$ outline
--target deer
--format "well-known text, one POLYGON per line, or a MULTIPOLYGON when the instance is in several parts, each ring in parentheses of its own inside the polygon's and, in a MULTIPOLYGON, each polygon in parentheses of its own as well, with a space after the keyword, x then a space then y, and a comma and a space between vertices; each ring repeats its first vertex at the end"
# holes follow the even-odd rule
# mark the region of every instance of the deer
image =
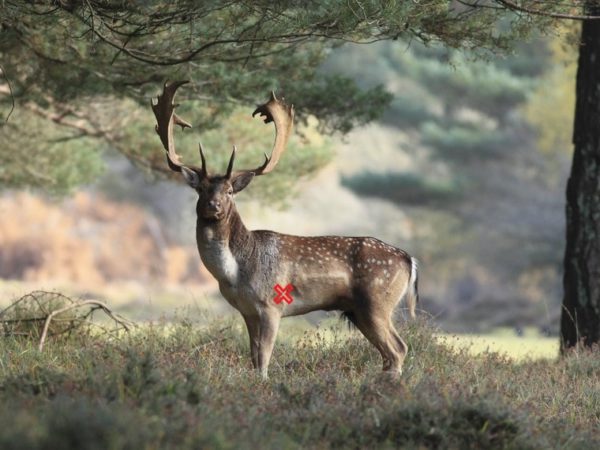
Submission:
POLYGON ((269 100, 256 108, 252 115, 262 117, 265 123, 274 123, 276 135, 270 157, 266 155, 263 163, 254 169, 234 170, 236 148, 234 144, 225 175, 208 172, 203 146, 199 145, 201 167, 184 164, 175 149, 173 131, 176 125, 184 129, 192 126, 176 114, 174 99, 177 89, 190 81, 164 82, 162 93, 151 104, 156 120, 155 128, 166 153, 167 164, 172 171, 180 173, 184 181, 198 194, 196 230, 197 248, 202 262, 218 282, 220 292, 227 302, 241 313, 248 331, 252 364, 263 379, 268 378, 268 368, 280 324, 281 318, 305 314, 316 310, 337 311, 363 334, 382 356, 384 371, 399 377, 408 347, 393 326, 394 309, 405 297, 410 316, 415 318, 415 306, 418 300, 418 261, 406 252, 372 237, 314 236, 296 236, 265 230, 248 230, 236 208, 234 197, 255 178, 273 172, 285 150, 293 128, 294 108, 271 92, 269 100), (276 292, 286 285, 285 302, 276 292))

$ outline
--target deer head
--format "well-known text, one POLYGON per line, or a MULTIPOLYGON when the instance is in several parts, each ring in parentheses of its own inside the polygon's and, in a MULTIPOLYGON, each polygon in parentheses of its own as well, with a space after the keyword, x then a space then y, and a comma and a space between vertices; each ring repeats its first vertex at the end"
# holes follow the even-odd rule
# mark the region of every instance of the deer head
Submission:
POLYGON ((227 216, 233 204, 233 195, 243 190, 252 180, 256 176, 265 175, 274 169, 285 150, 293 127, 294 108, 277 99, 273 91, 267 102, 257 107, 253 113, 253 117, 257 114, 264 118, 265 123, 273 122, 275 126, 275 139, 270 158, 265 153, 265 160, 263 164, 254 169, 233 171, 236 152, 234 145, 225 175, 218 175, 209 173, 202 145, 198 145, 201 161, 201 167, 182 164, 180 156, 176 153, 173 135, 173 127, 178 124, 182 129, 192 126, 173 112, 178 105, 174 103, 174 97, 178 88, 188 81, 180 81, 169 84, 165 82, 162 94, 158 96, 157 103, 151 103, 157 122, 155 129, 160 138, 165 149, 169 167, 176 172, 180 172, 189 186, 197 191, 199 198, 197 211, 199 216, 206 220, 220 221, 227 216))

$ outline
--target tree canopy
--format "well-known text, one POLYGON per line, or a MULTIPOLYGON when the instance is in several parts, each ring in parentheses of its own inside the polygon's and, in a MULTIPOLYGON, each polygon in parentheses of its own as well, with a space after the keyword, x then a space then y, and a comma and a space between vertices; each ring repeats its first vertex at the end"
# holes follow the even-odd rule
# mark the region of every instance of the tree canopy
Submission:
POLYGON ((392 98, 380 85, 360 89, 344 72, 325 74, 318 69, 332 48, 344 42, 366 43, 381 40, 442 42, 447 46, 484 52, 507 49, 516 38, 527 33, 535 24, 517 15, 507 16, 502 8, 473 8, 460 1, 424 0, 419 2, 355 1, 229 1, 125 2, 114 0, 64 0, 44 1, 6 0, 0 3, 0 114, 6 125, 0 129, 5 146, 0 151, 2 162, 0 181, 5 188, 32 185, 60 191, 94 178, 101 166, 97 153, 89 150, 92 141, 81 143, 79 138, 92 138, 96 148, 113 147, 135 162, 156 171, 165 171, 164 159, 156 156, 154 143, 124 139, 125 135, 147 136, 152 123, 140 124, 145 118, 149 98, 156 95, 165 79, 192 79, 181 100, 195 99, 193 124, 199 131, 217 127, 238 108, 260 102, 272 88, 295 102, 299 123, 307 123, 309 116, 318 117, 318 130, 344 133, 381 115, 392 98), (36 145, 27 144, 28 156, 32 161, 59 154, 44 170, 44 178, 14 175, 24 163, 14 161, 16 151, 25 146, 23 139, 31 139, 30 124, 36 122, 36 145), (79 176, 64 176, 64 166, 76 163, 80 166, 79 176), (74 148, 61 145, 66 142, 84 149, 76 158, 67 158, 74 148), (12 122, 7 118, 16 106, 12 122))

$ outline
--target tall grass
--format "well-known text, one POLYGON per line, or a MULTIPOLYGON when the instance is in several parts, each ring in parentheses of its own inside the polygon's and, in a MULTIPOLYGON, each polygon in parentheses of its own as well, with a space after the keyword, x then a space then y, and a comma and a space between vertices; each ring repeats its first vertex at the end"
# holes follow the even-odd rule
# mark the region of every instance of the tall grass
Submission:
POLYGON ((405 324, 403 334, 411 346, 401 381, 395 381, 380 373, 380 357, 361 335, 343 333, 340 325, 325 333, 311 331, 298 338, 281 340, 276 346, 268 381, 262 381, 250 370, 246 334, 240 319, 217 320, 205 328, 188 322, 168 325, 147 325, 119 340, 106 340, 87 335, 49 343, 43 354, 36 351, 34 342, 8 338, 0 340, 0 449, 28 449, 291 448, 598 448, 600 444, 600 359, 598 353, 574 353, 562 359, 517 363, 493 352, 472 357, 465 349, 451 350, 436 339, 432 327, 424 323, 405 324))

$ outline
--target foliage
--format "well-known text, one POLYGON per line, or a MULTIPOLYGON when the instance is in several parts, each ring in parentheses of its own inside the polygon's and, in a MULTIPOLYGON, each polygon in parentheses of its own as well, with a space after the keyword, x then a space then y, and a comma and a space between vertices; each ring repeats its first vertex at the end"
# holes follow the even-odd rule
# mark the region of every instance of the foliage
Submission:
POLYGON ((530 88, 529 76, 515 73, 503 67, 502 58, 476 61, 470 60, 462 53, 456 52, 429 52, 424 49, 417 49, 413 54, 407 53, 403 55, 395 54, 394 63, 396 67, 404 67, 399 73, 419 82, 424 87, 434 96, 442 100, 447 117, 461 108, 473 108, 489 117, 503 120, 507 113, 517 104, 525 99, 526 94, 530 88))
POLYGON ((549 154, 564 153, 570 154, 572 150, 572 139, 575 104, 575 89, 577 53, 573 37, 579 30, 579 26, 572 24, 563 26, 564 30, 561 36, 552 38, 549 46, 552 53, 551 60, 553 64, 545 75, 535 86, 528 101, 524 107, 524 114, 527 119, 536 129, 538 133, 537 145, 539 149, 549 154), (571 39, 564 39, 565 35, 571 39))
POLYGON ((23 188, 30 187, 52 192, 60 195, 72 192, 75 187, 92 181, 102 173, 104 168, 101 150, 92 139, 72 140, 73 133, 63 129, 26 111, 20 110, 13 115, 13 120, 0 127, 0 188, 23 188))
POLYGON ((543 68, 549 64, 541 55, 545 54, 543 40, 528 46, 539 50, 537 58, 530 58, 527 46, 523 46, 523 51, 508 57, 489 58, 485 60, 470 60, 462 53, 440 47, 426 47, 415 42, 404 48, 391 43, 382 43, 374 46, 368 55, 355 46, 347 46, 332 55, 325 65, 325 72, 340 71, 349 59, 357 62, 345 71, 365 85, 383 84, 396 96, 390 109, 385 115, 385 122, 404 131, 414 131, 418 133, 415 137, 456 170, 464 166, 465 158, 485 158, 489 155, 500 156, 507 143, 514 140, 516 125, 511 119, 517 108, 524 103, 539 74, 532 74, 534 69, 543 74, 543 68))
MULTIPOLYGON (((407 134, 407 145, 397 150, 411 155, 411 159, 416 161, 409 170, 405 169, 395 172, 389 167, 379 172, 347 174, 344 180, 345 185, 362 195, 380 197, 403 206, 419 206, 423 209, 435 209, 436 213, 443 212, 464 221, 465 228, 473 225, 471 214, 464 211, 487 200, 498 187, 491 184, 497 179, 501 181, 505 171, 522 183, 520 175, 513 170, 515 159, 523 158, 519 155, 531 149, 531 133, 518 116, 532 88, 549 65, 545 41, 539 40, 530 44, 522 44, 519 52, 507 57, 490 57, 485 60, 470 60, 462 53, 439 46, 426 47, 414 41, 402 49, 388 42, 374 45, 368 53, 356 46, 345 46, 329 58, 324 67, 325 72, 337 72, 348 61, 354 61, 345 71, 363 85, 382 84, 396 96, 391 107, 385 114, 384 122, 398 133, 407 134)), ((546 172, 543 162, 539 171, 546 172)))
POLYGON ((598 357, 592 352, 574 354, 557 361, 541 361, 516 364, 496 353, 471 356, 465 351, 452 351, 434 338, 428 325, 413 323, 402 328, 411 348, 400 383, 380 374, 379 355, 362 336, 342 334, 340 326, 333 328, 327 339, 322 331, 306 333, 298 342, 283 340, 276 347, 268 383, 250 373, 246 334, 240 320, 233 322, 216 321, 204 328, 185 322, 170 326, 149 325, 118 342, 100 339, 84 348, 76 337, 59 345, 49 344, 45 353, 33 352, 29 343, 6 338, 0 341, 0 350, 5 357, 0 369, 0 419, 4 425, 0 431, 0 445, 3 449, 76 448, 316 448, 594 448, 598 446, 597 424, 599 373, 598 357))
MULTIPOLYGON (((391 177, 407 179, 405 173, 389 174, 389 167, 378 182, 375 173, 367 175, 359 174, 348 176, 346 182, 360 194, 378 196, 401 204, 412 195, 401 193, 416 188, 425 199, 439 197, 441 185, 446 185, 447 203, 434 203, 451 214, 457 214, 457 203, 467 204, 473 201, 470 195, 463 196, 464 192, 470 190, 477 194, 491 190, 490 183, 497 174, 500 165, 511 171, 518 153, 532 150, 532 134, 520 116, 532 88, 545 80, 544 76, 551 65, 545 40, 538 40, 530 44, 522 44, 519 52, 510 56, 471 61, 462 53, 440 47, 426 47, 414 42, 403 50, 390 43, 377 43, 367 55, 357 46, 347 46, 331 56, 323 70, 336 72, 349 60, 355 61, 346 71, 362 84, 370 85, 382 83, 396 96, 384 118, 385 124, 408 136, 410 144, 401 150, 416 155, 413 159, 421 159, 428 162, 414 165, 413 186, 393 184, 390 189, 381 189, 391 177), (454 201, 449 201, 453 190, 455 195, 454 201), (351 181, 352 176, 358 177, 355 183, 351 181), (372 185, 366 187, 367 177, 372 185)), ((547 171, 543 165, 538 171, 547 171)))
POLYGON ((487 130, 483 133, 479 126, 470 124, 464 125, 451 125, 447 128, 432 121, 421 123, 420 131, 421 135, 421 142, 426 145, 434 148, 440 153, 438 157, 451 160, 465 162, 471 159, 484 159, 487 157, 500 156, 504 150, 507 142, 507 138, 505 134, 497 130, 487 130))
POLYGON ((415 205, 438 207, 442 205, 447 206, 448 202, 456 201, 462 189, 459 183, 442 180, 427 180, 417 175, 410 173, 399 173, 395 172, 383 174, 379 173, 367 172, 343 179, 343 184, 362 195, 377 196, 384 192, 388 198, 396 202, 408 205, 415 205))
MULTIPOLYGON (((0 69, 3 80, 0 84, 2 115, 6 119, 15 99, 17 110, 29 110, 49 122, 40 127, 32 157, 37 158, 49 152, 56 123, 73 130, 73 135, 93 137, 152 170, 164 171, 164 163, 135 151, 140 145, 122 145, 120 130, 130 122, 100 120, 92 113, 97 103, 110 100, 117 111, 123 107, 116 99, 131 99, 144 105, 165 79, 192 79, 187 98, 201 98, 207 113, 201 124, 202 129, 213 127, 230 114, 234 106, 255 101, 271 89, 283 91, 296 104, 299 121, 306 122, 309 116, 319 117, 321 131, 339 131, 344 133, 379 116, 390 101, 390 95, 379 86, 358 87, 343 70, 335 74, 325 75, 317 69, 330 50, 341 42, 369 42, 381 40, 414 39, 425 43, 440 42, 450 47, 472 50, 479 54, 506 49, 537 26, 548 26, 545 20, 521 14, 507 14, 506 8, 476 8, 445 0, 429 0, 417 2, 368 2, 332 0, 315 2, 199 2, 188 0, 167 3, 159 1, 132 2, 89 0, 27 2, 23 0, 0 2, 0 69)), ((0 153, 10 164, 0 179, 3 187, 20 187, 28 184, 62 193, 97 176, 91 155, 102 144, 74 141, 60 154, 79 154, 79 158, 61 158, 53 161, 55 166, 71 166, 50 170, 45 181, 22 174, 13 152, 2 147, 0 153), (66 176, 53 171, 79 172, 80 177, 66 176)), ((14 134, 1 136, 20 148, 28 129, 26 121, 13 119, 14 134)))

